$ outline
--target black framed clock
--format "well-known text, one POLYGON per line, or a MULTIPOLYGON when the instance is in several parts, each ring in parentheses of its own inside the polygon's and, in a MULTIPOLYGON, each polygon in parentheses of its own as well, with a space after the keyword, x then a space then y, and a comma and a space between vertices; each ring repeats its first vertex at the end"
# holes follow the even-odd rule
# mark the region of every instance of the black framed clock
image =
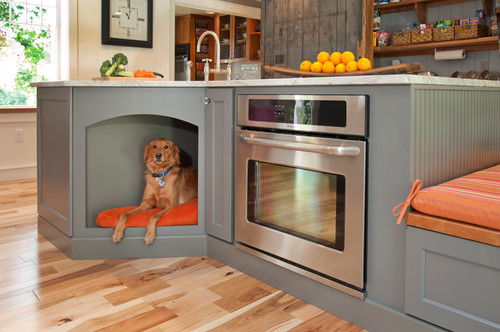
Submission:
POLYGON ((128 46, 137 47, 152 48, 152 26, 153 0, 102 0, 102 44, 128 46))

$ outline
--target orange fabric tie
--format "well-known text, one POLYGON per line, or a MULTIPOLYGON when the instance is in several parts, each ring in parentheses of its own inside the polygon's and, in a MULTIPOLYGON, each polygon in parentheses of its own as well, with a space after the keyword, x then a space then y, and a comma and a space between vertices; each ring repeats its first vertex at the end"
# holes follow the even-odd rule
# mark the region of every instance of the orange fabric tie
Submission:
POLYGON ((422 184, 421 180, 417 179, 418 180, 415 180, 413 184, 409 194, 406 200, 393 208, 392 212, 394 216, 399 216, 397 222, 398 226, 401 222, 406 213, 406 212, 410 205, 412 200, 416 194, 421 188, 422 184), (400 211, 396 213, 396 210, 401 207, 400 211))

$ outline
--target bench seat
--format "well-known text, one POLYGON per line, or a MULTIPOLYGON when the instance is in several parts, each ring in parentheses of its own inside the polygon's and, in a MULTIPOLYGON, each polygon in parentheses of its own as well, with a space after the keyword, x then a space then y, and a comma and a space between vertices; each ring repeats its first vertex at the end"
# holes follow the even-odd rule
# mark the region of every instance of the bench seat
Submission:
POLYGON ((406 214, 406 225, 421 228, 453 236, 500 247, 500 231, 498 230, 463 222, 440 217, 433 216, 416 211, 412 211, 406 214))
POLYGON ((406 260, 405 283, 405 311, 409 314, 448 330, 459 332, 479 331, 484 332, 499 332, 500 326, 500 164, 417 192, 411 201, 411 205, 416 210, 406 213, 406 260))

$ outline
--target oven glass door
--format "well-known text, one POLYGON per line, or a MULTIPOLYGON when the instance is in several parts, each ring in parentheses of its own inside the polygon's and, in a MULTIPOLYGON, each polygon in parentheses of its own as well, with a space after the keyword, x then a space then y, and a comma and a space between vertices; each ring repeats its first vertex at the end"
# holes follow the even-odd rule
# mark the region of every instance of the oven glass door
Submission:
POLYGON ((340 251, 344 251, 345 201, 345 176, 338 174, 332 174, 319 171, 281 165, 260 161, 248 160, 248 178, 247 213, 248 221, 340 251))
POLYGON ((364 289, 365 191, 365 142, 361 140, 345 140, 243 130, 236 130, 236 138, 235 239, 239 244, 281 260, 291 263, 298 267, 364 289))

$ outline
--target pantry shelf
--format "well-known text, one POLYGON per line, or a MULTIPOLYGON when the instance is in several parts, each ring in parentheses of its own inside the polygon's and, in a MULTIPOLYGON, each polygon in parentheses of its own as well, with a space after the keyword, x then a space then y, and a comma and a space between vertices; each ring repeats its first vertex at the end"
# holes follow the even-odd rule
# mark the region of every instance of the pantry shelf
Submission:
POLYGON ((497 36, 489 36, 491 37, 486 37, 471 39, 436 42, 416 44, 402 45, 397 46, 377 47, 373 48, 375 58, 394 57, 404 56, 425 55, 430 55, 434 54, 434 49, 441 50, 464 49, 468 52, 479 51, 497 50, 499 46, 497 36))
MULTIPOLYGON (((422 23, 427 23, 427 9, 433 7, 448 5, 466 2, 475 1, 473 0, 406 0, 398 2, 392 2, 385 4, 381 4, 374 6, 374 10, 380 10, 381 15, 401 12, 414 10, 417 15, 418 21, 422 23)), ((493 11, 493 0, 482 0, 483 4, 483 8, 487 16, 491 15, 493 11)))

